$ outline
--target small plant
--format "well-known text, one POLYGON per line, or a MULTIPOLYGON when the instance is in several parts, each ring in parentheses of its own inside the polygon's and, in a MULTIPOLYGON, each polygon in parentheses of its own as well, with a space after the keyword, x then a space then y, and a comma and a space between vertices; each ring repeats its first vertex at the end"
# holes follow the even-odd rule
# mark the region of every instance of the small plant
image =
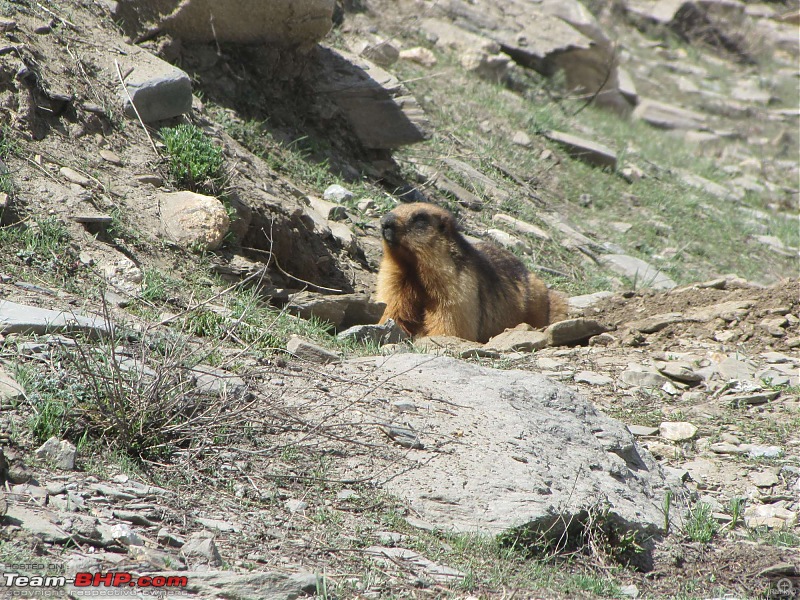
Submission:
POLYGON ((692 541, 704 543, 709 543, 718 530, 718 525, 713 516, 711 505, 701 502, 689 510, 688 519, 685 526, 685 534, 692 541))
POLYGON ((190 124, 181 124, 174 127, 161 130, 161 137, 165 144, 169 160, 169 167, 170 173, 176 184, 187 188, 192 191, 217 195, 223 186, 223 160, 222 149, 213 143, 210 139, 200 128, 190 124))
POLYGON ((732 530, 738 525, 741 520, 742 515, 745 501, 744 498, 735 497, 730 499, 728 509, 732 519, 729 526, 732 530))
POLYGON ((665 493, 662 503, 662 510, 664 514, 664 531, 665 535, 669 535, 671 521, 670 518, 670 513, 673 496, 673 491, 668 489, 665 493))

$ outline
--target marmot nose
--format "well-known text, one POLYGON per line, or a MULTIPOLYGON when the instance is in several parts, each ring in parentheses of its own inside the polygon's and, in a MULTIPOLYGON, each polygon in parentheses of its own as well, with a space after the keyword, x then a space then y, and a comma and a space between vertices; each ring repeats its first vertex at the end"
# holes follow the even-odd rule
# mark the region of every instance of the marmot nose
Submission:
POLYGON ((388 213, 382 217, 380 222, 381 226, 382 237, 388 242, 391 243, 395 241, 396 237, 396 216, 391 213, 388 213))

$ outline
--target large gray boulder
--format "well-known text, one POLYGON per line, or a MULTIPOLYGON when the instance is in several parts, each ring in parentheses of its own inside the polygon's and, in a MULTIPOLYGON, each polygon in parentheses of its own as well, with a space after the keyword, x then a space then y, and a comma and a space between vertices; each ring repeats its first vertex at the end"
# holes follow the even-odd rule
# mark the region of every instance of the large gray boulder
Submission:
POLYGON ((698 41, 715 46, 739 56, 747 55, 747 41, 743 32, 749 30, 744 25, 747 18, 745 10, 746 4, 737 0, 627 0, 623 5, 629 19, 644 31, 651 32, 654 25, 670 29, 684 39, 698 41))
POLYGON ((309 79, 316 92, 328 98, 336 105, 352 131, 364 147, 372 149, 390 149, 423 141, 427 136, 428 123, 424 112, 415 99, 395 76, 368 60, 343 51, 320 47, 316 53, 315 67, 309 79))
MULTIPOLYGON (((439 7, 439 12, 450 19, 457 27, 481 36, 497 43, 501 49, 519 64, 549 76, 560 70, 564 73, 567 87, 576 92, 595 96, 595 102, 626 113, 632 106, 620 89, 617 54, 614 45, 593 16, 578 0, 545 0, 535 3, 522 0, 507 0, 501 4, 488 0, 474 0, 470 3, 460 0, 453 0, 439 7)), ((429 21, 422 26, 429 35, 445 29, 439 24, 434 32, 429 21)), ((447 39, 454 38, 449 33, 447 39)))
POLYGON ((268 2, 260 0, 188 0, 119 0, 114 16, 121 19, 129 32, 146 30, 166 32, 187 42, 248 43, 267 43, 284 47, 304 49, 310 48, 325 36, 331 28, 335 0, 272 0, 268 2))
POLYGON ((650 454, 639 446, 624 425, 595 409, 592 404, 568 388, 539 375, 517 370, 500 371, 448 358, 414 354, 399 354, 376 360, 376 375, 410 395, 429 399, 429 406, 418 406, 418 412, 403 413, 404 426, 415 432, 423 449, 412 450, 416 468, 395 464, 381 478, 390 492, 407 500, 416 514, 435 528, 465 532, 483 531, 493 534, 532 533, 558 537, 566 528, 572 535, 593 511, 604 515, 605 524, 621 532, 632 531, 643 537, 657 535, 665 522, 661 507, 666 484, 664 473, 650 454))

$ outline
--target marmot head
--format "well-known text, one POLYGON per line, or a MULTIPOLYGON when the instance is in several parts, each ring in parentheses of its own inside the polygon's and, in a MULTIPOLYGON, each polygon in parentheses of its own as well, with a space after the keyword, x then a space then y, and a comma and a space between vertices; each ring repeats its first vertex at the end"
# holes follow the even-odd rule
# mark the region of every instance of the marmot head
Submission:
POLYGON ((394 253, 418 255, 422 254, 435 253, 439 250, 445 250, 449 249, 457 234, 457 228, 454 216, 448 211, 435 205, 426 203, 412 203, 399 206, 385 215, 381 220, 381 233, 385 249, 394 253))

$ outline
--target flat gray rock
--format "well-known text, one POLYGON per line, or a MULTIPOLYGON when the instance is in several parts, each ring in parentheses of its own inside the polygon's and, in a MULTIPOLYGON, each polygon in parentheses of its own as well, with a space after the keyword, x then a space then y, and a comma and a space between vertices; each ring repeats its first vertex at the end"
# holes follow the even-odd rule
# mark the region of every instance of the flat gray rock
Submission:
POLYGON ((673 289, 677 284, 672 279, 652 265, 640 259, 626 255, 620 254, 606 254, 601 257, 601 263, 618 274, 626 277, 635 283, 637 289, 642 288, 650 288, 660 290, 673 289))
POLYGON ((287 344, 287 351, 299 359, 322 364, 333 362, 338 362, 341 358, 336 354, 331 352, 313 343, 298 336, 293 335, 287 344))
POLYGON ((665 129, 702 129, 706 123, 705 115, 679 107, 649 99, 643 99, 633 113, 633 118, 642 120, 655 127, 665 129))
POLYGON ((126 54, 119 57, 122 73, 127 74, 125 85, 128 93, 123 95, 123 105, 125 114, 130 118, 136 118, 136 110, 145 123, 171 118, 192 111, 192 87, 191 80, 185 72, 138 47, 125 45, 126 54))
POLYGON ((391 467, 384 482, 386 489, 406 500, 420 518, 441 529, 465 532, 481 531, 498 534, 526 526, 558 535, 559 523, 585 518, 585 511, 604 503, 608 508, 611 522, 622 529, 656 534, 664 522, 660 508, 665 486, 664 474, 651 455, 637 445, 627 427, 596 410, 589 402, 569 389, 540 375, 514 370, 495 370, 444 357, 404 354, 376 360, 377 376, 391 378, 393 385, 439 399, 449 407, 446 412, 403 413, 403 421, 419 433, 426 450, 413 450, 418 467, 408 470, 407 465, 391 467), (437 432, 465 431, 455 445, 452 439, 437 432))
POLYGON ((58 544, 64 543, 70 539, 70 535, 54 524, 53 522, 56 518, 55 514, 48 511, 36 511, 18 506, 9 506, 6 513, 5 520, 5 524, 15 524, 19 526, 24 530, 46 542, 58 544))
POLYGON ((391 318, 381 325, 357 325, 349 328, 337 334, 337 339, 344 341, 351 340, 361 343, 373 343, 379 346, 398 343, 408 338, 408 336, 391 318))
POLYGON ((576 318, 561 321, 551 324, 545 331, 548 345, 553 346, 566 345, 578 343, 588 340, 591 337, 608 331, 608 328, 595 320, 583 318, 576 318))
POLYGON ((0 333, 4 334, 13 333, 43 334, 50 333, 59 333, 68 331, 79 332, 95 337, 110 334, 111 325, 99 317, 88 317, 69 311, 57 311, 30 306, 7 301, 0 301, 0 333))
POLYGON ((565 148, 572 157, 592 165, 600 167, 607 167, 611 169, 615 169, 617 164, 617 156, 612 150, 603 145, 593 141, 584 139, 574 135, 556 131, 551 131, 546 134, 547 138, 565 148))
POLYGON ((0 368, 0 405, 8 403, 16 402, 24 398, 24 389, 16 381, 12 376, 0 368))

